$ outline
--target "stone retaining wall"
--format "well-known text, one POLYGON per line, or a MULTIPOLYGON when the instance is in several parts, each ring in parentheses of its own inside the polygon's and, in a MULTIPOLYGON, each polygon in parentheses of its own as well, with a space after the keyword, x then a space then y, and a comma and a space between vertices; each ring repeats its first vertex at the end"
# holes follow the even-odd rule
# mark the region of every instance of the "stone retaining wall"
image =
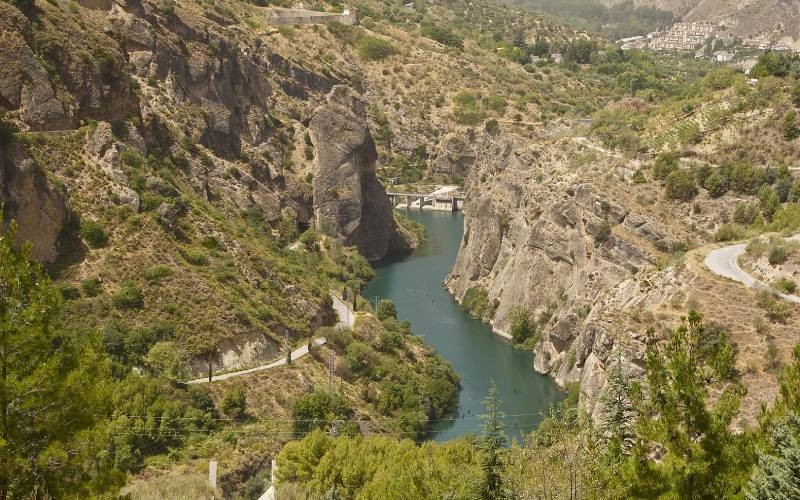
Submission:
POLYGON ((269 20, 272 25, 280 26, 291 25, 303 25, 326 24, 337 22, 348 25, 353 25, 357 24, 357 15, 354 13, 331 13, 293 9, 284 9, 280 10, 274 10, 269 20))

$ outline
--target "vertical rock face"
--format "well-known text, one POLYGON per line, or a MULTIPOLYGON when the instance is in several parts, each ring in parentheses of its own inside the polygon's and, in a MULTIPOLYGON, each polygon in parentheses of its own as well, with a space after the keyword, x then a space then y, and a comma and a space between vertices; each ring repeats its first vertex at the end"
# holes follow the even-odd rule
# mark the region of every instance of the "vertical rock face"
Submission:
POLYGON ((13 144, 5 149, 0 145, 0 201, 4 206, 5 220, 1 221, 4 228, 10 219, 16 220, 18 226, 15 237, 17 245, 30 241, 32 246, 31 253, 34 258, 44 261, 53 261, 57 255, 56 243, 61 230, 68 217, 67 205, 62 194, 51 187, 45 174, 26 153, 23 147, 13 144))
POLYGON ((310 135, 316 151, 313 187, 313 200, 316 229, 336 238, 343 244, 356 246, 362 255, 371 260, 377 260, 386 255, 394 228, 390 202, 375 173, 376 149, 367 125, 364 100, 349 87, 336 85, 327 97, 327 103, 316 109, 310 123, 310 135))

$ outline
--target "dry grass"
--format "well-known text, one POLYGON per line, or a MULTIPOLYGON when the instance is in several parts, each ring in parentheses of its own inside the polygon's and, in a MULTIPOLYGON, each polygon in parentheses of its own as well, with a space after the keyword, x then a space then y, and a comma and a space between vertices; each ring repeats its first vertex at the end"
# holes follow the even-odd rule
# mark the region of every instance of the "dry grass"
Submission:
POLYGON ((800 308, 792 304, 792 313, 785 323, 769 323, 768 332, 758 332, 754 325, 760 322, 756 319, 763 317, 764 311, 756 305, 756 292, 736 282, 712 274, 703 264, 703 260, 709 249, 705 247, 689 253, 686 258, 687 268, 695 274, 692 295, 698 310, 706 320, 716 321, 726 326, 731 334, 731 339, 738 347, 736 366, 741 374, 741 379, 748 392, 742 402, 738 425, 754 425, 762 404, 771 405, 777 395, 778 387, 777 372, 767 367, 766 356, 769 341, 778 349, 778 359, 784 363, 789 362, 791 351, 800 339, 800 308))
POLYGON ((121 494, 130 496, 131 500, 162 500, 166 499, 177 500, 222 499, 222 493, 217 489, 212 489, 208 482, 208 473, 193 470, 185 466, 180 466, 166 473, 149 475, 135 479, 122 490, 121 494))

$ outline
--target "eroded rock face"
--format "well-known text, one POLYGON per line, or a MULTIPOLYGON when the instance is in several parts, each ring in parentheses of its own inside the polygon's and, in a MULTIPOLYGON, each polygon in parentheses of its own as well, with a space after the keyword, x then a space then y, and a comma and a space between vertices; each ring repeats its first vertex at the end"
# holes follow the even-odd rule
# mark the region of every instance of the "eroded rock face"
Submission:
POLYGON ((394 227, 390 203, 384 189, 376 177, 375 164, 377 157, 375 146, 367 125, 365 101, 349 87, 336 85, 327 97, 327 103, 316 109, 309 125, 310 136, 316 150, 313 186, 313 200, 316 229, 336 238, 343 244, 356 246, 362 255, 371 260, 377 260, 386 255, 394 227))
POLYGON ((15 241, 18 245, 28 242, 32 244, 31 252, 33 257, 39 260, 51 262, 57 257, 56 243, 63 226, 68 219, 68 211, 65 196, 50 185, 45 174, 28 155, 22 146, 13 144, 5 148, 0 145, 0 201, 4 206, 4 227, 12 220, 16 220, 17 226, 15 241))
POLYGON ((456 262, 445 283, 448 289, 460 300, 471 287, 483 287, 495 312, 490 324, 498 334, 505 334, 510 328, 510 313, 517 306, 524 307, 537 322, 541 338, 534 351, 534 369, 551 375, 559 385, 576 382, 581 384, 581 402, 591 413, 599 411, 598 401, 606 383, 606 371, 611 353, 619 350, 634 369, 643 360, 644 342, 634 332, 620 330, 619 311, 641 309, 667 300, 686 278, 670 275, 676 271, 655 271, 653 258, 642 245, 642 240, 663 238, 656 222, 641 214, 631 213, 624 205, 585 181, 579 173, 569 167, 570 144, 545 145, 524 143, 483 137, 469 145, 463 154, 477 159, 468 177, 464 235, 456 262), (650 270, 649 279, 659 286, 642 286, 641 270, 650 270), (616 228, 608 234, 609 225, 616 228))

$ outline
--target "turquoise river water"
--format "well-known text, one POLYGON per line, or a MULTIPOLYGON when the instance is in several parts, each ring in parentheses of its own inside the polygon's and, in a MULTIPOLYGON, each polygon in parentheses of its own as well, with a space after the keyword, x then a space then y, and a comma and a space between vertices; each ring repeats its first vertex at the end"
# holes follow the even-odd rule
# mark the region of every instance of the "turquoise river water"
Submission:
POLYGON ((411 255, 384 259, 374 264, 376 276, 363 291, 366 298, 377 296, 395 301, 399 319, 411 321, 413 331, 451 363, 460 377, 461 389, 457 414, 450 420, 439 421, 434 424, 431 437, 437 441, 448 440, 463 434, 480 432, 481 422, 478 418, 485 410, 484 403, 491 379, 497 386, 509 438, 518 438, 535 429, 550 403, 561 399, 564 395, 549 378, 533 371, 531 352, 514 349, 511 343, 493 334, 489 326, 468 316, 441 284, 454 263, 463 233, 463 215, 459 213, 408 211, 409 217, 424 224, 426 229, 426 243, 411 255))

